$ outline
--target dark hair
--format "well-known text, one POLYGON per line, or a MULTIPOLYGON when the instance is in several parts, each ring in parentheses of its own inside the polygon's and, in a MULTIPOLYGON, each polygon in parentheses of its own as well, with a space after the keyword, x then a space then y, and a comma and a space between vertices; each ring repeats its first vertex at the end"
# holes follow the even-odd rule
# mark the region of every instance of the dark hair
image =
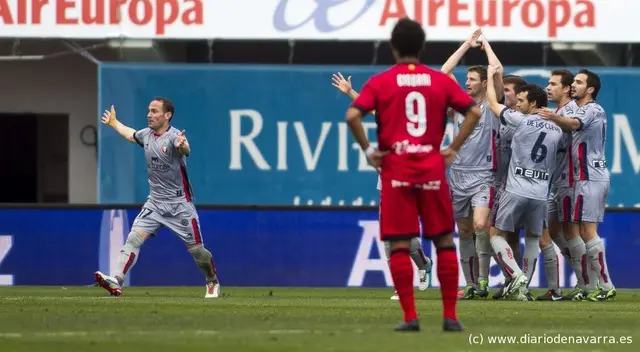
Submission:
POLYGON ((541 87, 535 84, 529 83, 520 88, 520 92, 527 92, 527 99, 529 103, 536 102, 536 107, 539 108, 543 107, 547 107, 548 103, 548 99, 546 91, 541 87))
POLYGON ((467 72, 469 73, 471 72, 475 72, 479 74, 481 81, 483 81, 487 80, 488 76, 487 67, 480 65, 476 65, 468 68, 467 72))
POLYGON ((561 83, 562 87, 564 87, 571 86, 574 80, 574 76, 572 72, 568 70, 564 69, 558 69, 551 72, 551 76, 560 76, 561 78, 561 83))
POLYGON ((425 32, 421 25, 417 22, 404 17, 396 23, 391 35, 391 47, 397 51, 399 57, 418 57, 423 49, 426 38, 425 32))
POLYGON ((597 96, 601 87, 601 82, 599 76, 594 72, 587 69, 582 69, 577 73, 580 74, 585 74, 587 77, 586 85, 587 83, 587 88, 594 88, 594 90, 592 94, 592 99, 596 99, 597 96))
POLYGON ((162 97, 156 97, 151 100, 153 101, 157 101, 161 102, 163 107, 163 111, 166 113, 171 113, 171 118, 173 117, 175 108, 173 102, 170 100, 166 98, 162 97))
POLYGON ((514 75, 506 75, 504 76, 503 77, 503 83, 504 85, 508 84, 512 84, 514 86, 514 90, 517 94, 521 88, 522 87, 526 85, 527 83, 522 77, 514 75))

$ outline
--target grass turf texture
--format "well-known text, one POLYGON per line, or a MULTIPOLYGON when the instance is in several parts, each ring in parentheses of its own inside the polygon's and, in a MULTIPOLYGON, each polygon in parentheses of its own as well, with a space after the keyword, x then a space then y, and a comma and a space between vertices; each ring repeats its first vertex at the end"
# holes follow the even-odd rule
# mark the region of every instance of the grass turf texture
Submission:
MULTIPOLYGON (((204 300, 204 287, 126 287, 122 297, 109 297, 104 290, 96 287, 0 287, 0 351, 192 351, 210 350, 223 351, 368 351, 417 351, 421 350, 470 351, 551 351, 640 351, 640 290, 620 290, 614 302, 523 302, 480 300, 458 302, 459 316, 466 328, 464 333, 445 333, 441 331, 441 307, 439 290, 433 289, 416 293, 422 331, 418 333, 395 333, 391 330, 402 318, 398 301, 390 301, 391 289, 223 288, 224 298, 204 300), (633 342, 625 344, 592 343, 582 344, 489 344, 489 336, 512 336, 517 339, 526 334, 533 336, 612 336, 619 342, 621 338, 630 336, 633 342), (482 338, 483 344, 470 344, 470 334, 474 335, 476 343, 482 338)), ((534 296, 545 292, 537 289, 534 296)))

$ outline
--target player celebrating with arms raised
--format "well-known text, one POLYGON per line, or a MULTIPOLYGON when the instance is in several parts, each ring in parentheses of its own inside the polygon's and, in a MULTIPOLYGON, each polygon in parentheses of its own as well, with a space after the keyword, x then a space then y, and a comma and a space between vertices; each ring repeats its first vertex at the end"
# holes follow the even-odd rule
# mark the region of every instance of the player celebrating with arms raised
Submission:
POLYGON ((133 267, 138 259, 140 248, 147 239, 156 234, 161 227, 167 227, 185 242, 188 250, 206 278, 206 298, 215 298, 219 296, 220 287, 211 253, 204 246, 197 212, 193 200, 191 185, 187 177, 186 164, 186 157, 190 154, 191 150, 184 133, 170 125, 174 112, 174 104, 166 98, 157 97, 151 101, 148 108, 148 127, 137 131, 123 124, 117 120, 114 107, 104 113, 101 122, 111 127, 127 140, 144 148, 149 178, 150 193, 147 201, 134 221, 126 242, 122 248, 117 263, 117 271, 110 276, 99 271, 95 273, 96 282, 103 288, 115 296, 121 295, 121 288, 127 274, 133 267))
POLYGON ((408 19, 401 19, 394 28, 391 37, 391 44, 397 64, 388 70, 370 78, 346 115, 347 122, 352 133, 373 166, 381 168, 381 179, 380 220, 382 240, 391 242, 390 269, 404 315, 404 322, 396 326, 396 331, 419 331, 419 323, 415 305, 413 287, 413 271, 409 249, 412 238, 419 237, 421 222, 423 235, 435 242, 438 258, 437 272, 441 287, 445 331, 462 331, 462 325, 458 322, 456 312, 458 269, 457 254, 453 239, 454 223, 452 202, 446 178, 445 157, 449 163, 471 133, 481 114, 474 101, 451 79, 444 74, 421 64, 418 58, 425 44, 425 33, 420 24, 408 19), (444 136, 446 121, 446 111, 449 106, 466 116, 459 134, 447 149, 440 153, 440 146, 444 136), (375 109, 379 151, 370 145, 361 121, 364 116, 375 109))
POLYGON ((541 111, 541 115, 558 124, 564 130, 572 133, 572 152, 574 185, 572 222, 565 234, 576 274, 584 283, 584 289, 579 287, 569 295, 568 299, 578 300, 601 301, 616 297, 616 291, 609 274, 604 244, 597 231, 598 223, 603 222, 606 200, 610 185, 610 175, 606 167, 605 148, 607 118, 604 109, 595 102, 601 86, 600 77, 595 73, 584 68, 575 77, 572 87, 572 96, 576 101, 578 109, 571 117, 559 116, 549 109, 541 111), (589 261, 594 270, 590 270, 589 261))
MULTIPOLYGON (((452 164, 449 177, 455 214, 460 240, 460 260, 466 282, 466 286, 460 299, 484 298, 488 297, 488 279, 491 256, 491 246, 489 240, 489 216, 495 194, 494 183, 494 173, 497 167, 496 147, 495 143, 499 124, 496 118, 487 106, 486 96, 487 88, 487 69, 483 66, 472 66, 467 71, 466 89, 481 109, 482 115, 472 134, 462 147, 452 164)), ((446 61, 441 70, 450 75, 469 48, 478 47, 477 41, 482 34, 480 30, 476 30, 462 46, 446 61)), ((482 39, 482 46, 487 54, 489 65, 501 67, 500 62, 486 39, 482 39)), ((498 100, 503 98, 503 90, 501 71, 495 81, 495 91, 499 93, 498 100)), ((459 114, 454 114, 455 134, 459 134, 459 128, 466 117, 459 114)))

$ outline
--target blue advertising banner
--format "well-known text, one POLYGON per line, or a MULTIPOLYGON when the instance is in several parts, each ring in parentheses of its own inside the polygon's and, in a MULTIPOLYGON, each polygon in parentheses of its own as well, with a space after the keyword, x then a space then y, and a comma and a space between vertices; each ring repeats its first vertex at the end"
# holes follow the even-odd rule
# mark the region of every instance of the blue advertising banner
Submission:
MULTIPOLYGON (((99 100, 100 113, 112 105, 116 107, 118 119, 127 125, 139 129, 146 127, 147 105, 154 96, 167 96, 177 105, 173 124, 180 129, 185 129, 193 150, 188 162, 190 179, 198 204, 307 205, 373 205, 377 204, 376 173, 367 163, 366 158, 351 136, 343 117, 350 100, 331 86, 331 74, 338 72, 353 76, 354 88, 359 89, 369 76, 380 71, 385 67, 278 66, 105 64, 100 67, 99 100)), ((640 69, 595 69, 602 77, 603 88, 597 97, 608 113, 607 160, 612 176, 608 204, 612 207, 640 205, 640 188, 634 186, 640 167, 640 158, 634 132, 640 129, 640 119, 636 118, 635 92, 640 91, 640 69)), ((99 131, 99 202, 103 204, 128 204, 143 203, 148 193, 145 163, 142 149, 125 141, 109 128, 101 127, 99 131)), ((508 68, 507 73, 522 75, 528 80, 545 86, 551 69, 528 69, 508 68)), ((375 142, 375 124, 372 118, 365 122, 369 138, 375 142)), ((460 82, 464 82, 466 71, 460 67, 455 73, 460 82)), ((450 143, 454 128, 450 126, 444 145, 450 143)))
MULTIPOLYGON (((221 281, 226 286, 389 287, 392 283, 378 229, 377 212, 369 210, 205 210, 199 211, 205 243, 213 254, 221 281)), ((1 209, 0 214, 0 285, 86 285, 92 283, 94 271, 112 272, 121 246, 128 233, 129 219, 133 219, 139 210, 13 210, 1 209)), ((129 285, 203 285, 203 278, 181 241, 164 228, 143 246, 137 263, 129 275, 129 285)), ((619 288, 640 288, 639 267, 635 259, 640 249, 640 242, 634 235, 640 226, 640 213, 606 213, 604 224, 600 228, 600 235, 604 238, 612 281, 619 288)), ((572 287, 576 283, 575 275, 559 254, 561 287, 572 287)), ((546 287, 543 260, 539 260, 530 287, 546 287)), ((504 278, 494 262, 491 270, 490 285, 498 285, 504 278)), ((431 243, 423 243, 426 253, 432 256, 437 268, 437 257, 431 243)), ((431 285, 435 287, 440 286, 434 274, 431 285)), ((459 284, 464 286, 464 279, 460 271, 459 284)))

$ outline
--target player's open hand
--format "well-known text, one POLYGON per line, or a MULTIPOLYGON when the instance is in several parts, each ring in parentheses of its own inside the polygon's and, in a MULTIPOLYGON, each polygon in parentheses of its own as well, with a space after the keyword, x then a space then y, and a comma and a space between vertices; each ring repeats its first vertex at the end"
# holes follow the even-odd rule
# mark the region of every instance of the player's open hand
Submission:
POLYGON ((110 109, 111 110, 105 110, 101 119, 101 122, 106 125, 113 127, 116 123, 117 121, 116 116, 116 112, 114 106, 112 105, 110 109))
POLYGON ((176 148, 180 148, 181 147, 185 144, 186 140, 185 133, 186 130, 181 130, 183 131, 179 132, 176 138, 175 145, 176 148))
POLYGON ((377 150, 366 157, 371 165, 379 172, 381 166, 382 160, 385 155, 389 153, 389 151, 384 151, 384 152, 377 150))
POLYGON ((348 96, 352 89, 351 76, 349 76, 346 80, 340 72, 336 73, 338 74, 333 74, 332 79, 332 85, 342 92, 344 94, 348 96))
POLYGON ((467 40, 467 44, 468 43, 470 47, 475 48, 480 47, 481 44, 478 41, 478 40, 482 34, 482 30, 479 28, 475 30, 467 40))
POLYGON ((447 165, 451 165, 453 162, 456 156, 457 152, 450 148, 445 148, 445 149, 441 151, 441 153, 443 156, 447 165))
POLYGON ((548 108, 540 108, 542 109, 538 109, 538 115, 542 118, 546 120, 552 120, 557 117, 557 116, 553 110, 548 108))

